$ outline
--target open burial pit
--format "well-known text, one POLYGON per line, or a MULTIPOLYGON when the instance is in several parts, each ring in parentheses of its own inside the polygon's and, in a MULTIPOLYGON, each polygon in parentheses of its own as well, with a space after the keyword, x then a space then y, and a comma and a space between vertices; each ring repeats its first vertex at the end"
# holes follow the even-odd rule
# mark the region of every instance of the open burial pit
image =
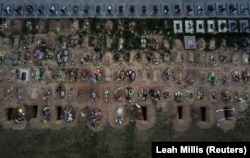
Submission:
POLYGON ((26 112, 26 116, 28 121, 29 120, 35 118, 37 118, 38 109, 38 105, 35 105, 31 106, 25 106, 26 112))
POLYGON ((137 103, 135 103, 135 106, 131 108, 131 113, 133 120, 136 119, 146 121, 148 120, 148 111, 147 106, 142 106, 137 103))
POLYGON ((193 114, 191 114, 193 117, 195 122, 200 122, 198 121, 203 122, 208 122, 209 120, 209 113, 208 113, 209 111, 207 107, 205 106, 200 106, 202 107, 198 107, 194 109, 192 109, 191 113, 193 114))
POLYGON ((207 111, 206 107, 200 107, 201 113, 201 121, 205 122, 206 120, 206 111, 207 111))
POLYGON ((57 106, 56 109, 56 120, 62 120, 63 118, 63 111, 62 106, 57 106))
POLYGON ((178 113, 178 119, 182 119, 183 117, 183 106, 179 106, 177 107, 178 113))
POLYGON ((177 123, 179 119, 179 121, 183 120, 184 121, 189 120, 189 105, 185 103, 187 102, 185 102, 179 103, 173 102, 172 106, 170 110, 170 117, 171 119, 177 121, 177 123))
POLYGON ((143 119, 145 122, 147 119, 147 107, 146 106, 142 106, 142 109, 141 107, 143 119))
POLYGON ((5 109, 5 110, 7 121, 10 121, 14 119, 14 109, 12 108, 9 108, 5 109))
POLYGON ((234 109, 230 107, 225 107, 223 108, 224 112, 225 120, 232 120, 233 116, 233 113, 234 109))

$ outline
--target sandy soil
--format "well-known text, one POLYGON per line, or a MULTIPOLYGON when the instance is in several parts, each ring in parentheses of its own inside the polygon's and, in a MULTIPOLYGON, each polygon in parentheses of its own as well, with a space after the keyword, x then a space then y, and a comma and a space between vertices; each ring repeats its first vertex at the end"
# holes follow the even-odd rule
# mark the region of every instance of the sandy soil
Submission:
MULTIPOLYGON (((147 120, 136 119, 136 124, 139 130, 145 130, 153 127, 156 119, 156 108, 161 107, 170 117, 174 125, 175 130, 181 132, 187 130, 191 122, 195 122, 200 128, 209 128, 217 124, 219 120, 225 117, 223 112, 216 112, 216 110, 227 106, 236 108, 232 115, 237 117, 238 112, 248 105, 246 104, 240 104, 234 101, 230 104, 223 101, 220 94, 223 89, 238 90, 241 95, 248 91, 249 83, 236 82, 232 81, 231 72, 235 70, 242 71, 249 67, 241 61, 244 59, 242 53, 231 49, 224 49, 207 52, 203 52, 204 42, 201 38, 198 42, 199 49, 195 50, 184 50, 182 40, 174 40, 174 50, 170 50, 173 55, 169 55, 165 61, 160 60, 159 64, 155 65, 147 61, 144 51, 140 51, 143 58, 139 61, 135 61, 135 56, 138 50, 130 50, 131 56, 129 64, 124 61, 114 62, 112 53, 107 50, 100 62, 94 65, 91 61, 80 65, 80 54, 84 52, 89 53, 91 60, 94 54, 92 48, 88 46, 88 37, 83 37, 83 43, 81 47, 73 48, 69 48, 70 52, 75 52, 77 58, 72 65, 69 59, 64 68, 79 68, 79 72, 82 68, 90 70, 91 75, 98 67, 103 72, 101 82, 94 84, 90 78, 86 81, 80 81, 80 72, 78 74, 78 81, 70 83, 63 83, 66 90, 66 97, 61 99, 56 98, 56 89, 60 82, 52 81, 53 70, 58 68, 54 60, 43 62, 43 67, 46 69, 45 74, 47 81, 42 81, 32 80, 26 84, 22 85, 17 83, 15 75, 15 69, 19 67, 26 67, 31 66, 35 69, 39 68, 33 63, 21 64, 15 67, 11 67, 10 63, 6 64, 6 69, 1 69, 2 74, 0 84, 0 123, 7 128, 23 129, 24 127, 35 128, 47 128, 58 129, 78 125, 77 121, 80 117, 80 109, 88 106, 90 109, 95 108, 99 108, 102 113, 102 118, 98 126, 94 127, 88 124, 93 131, 102 131, 107 123, 116 128, 122 128, 131 120, 130 115, 128 111, 128 107, 137 103, 143 106, 147 107, 147 120), (6 109, 10 107, 14 108, 21 104, 29 106, 38 105, 37 117, 31 119, 23 124, 16 124, 12 121, 7 121, 6 113, 6 109), (140 87, 151 88, 155 88, 161 92, 161 100, 156 105, 152 104, 152 97, 144 101, 138 98, 137 94, 140 87), (67 105, 72 105, 76 112, 74 121, 70 123, 66 123, 64 119, 57 120, 57 106, 65 107, 67 105), (135 92, 130 106, 127 102, 124 95, 117 101, 114 100, 114 90, 120 88, 124 90, 127 86, 131 86, 135 92), (136 72, 136 80, 130 81, 126 78, 123 80, 115 80, 115 72, 130 69, 136 72), (177 90, 188 90, 194 94, 194 99, 189 99, 183 98, 181 103, 175 102, 173 94, 177 90), (49 105, 51 109, 51 120, 45 125, 41 120, 41 110, 44 105, 49 105), (167 68, 171 68, 175 75, 175 81, 163 81, 161 77, 163 71, 167 68), (124 107, 123 122, 122 126, 115 123, 117 107, 124 107), (209 72, 215 72, 218 78, 218 85, 211 85, 207 80, 209 72), (205 89, 206 102, 197 101, 197 91, 200 86, 205 89), (45 86, 52 90, 52 94, 44 100, 42 98, 42 93, 45 86), (219 55, 226 54, 232 62, 223 63, 218 60, 219 55), (186 83, 186 77, 189 73, 193 74, 195 82, 191 84, 186 83), (202 122, 200 107, 206 107, 206 120, 202 122), (89 96, 89 90, 94 90, 97 94, 96 100, 92 100, 89 96), (162 94, 165 90, 172 94, 171 99, 163 99, 162 94), (109 101, 105 103, 104 92, 107 88, 110 92, 109 101), (223 76, 227 76, 229 80, 229 85, 223 85, 222 80, 223 76), (73 100, 68 100, 67 95, 70 89, 73 91, 73 100), (218 92, 218 98, 212 99, 211 94, 212 90, 218 92), (182 118, 178 118, 178 106, 182 106, 182 118), (6 91, 7 87, 13 89, 13 94, 7 96, 6 91), (209 61, 211 53, 217 57, 217 61, 209 61), (19 87, 19 93, 16 92, 16 87, 19 87), (244 87, 242 90, 238 87, 244 87)), ((58 22, 54 21, 50 25, 50 31, 58 31, 67 36, 71 31, 71 21, 65 21, 61 26, 58 22)), ((35 36, 35 42, 41 38, 46 38, 45 41, 53 47, 57 45, 55 33, 50 32, 47 36, 39 34, 35 36)), ((157 39, 159 42, 156 48, 157 50, 162 42, 165 48, 169 48, 169 43, 160 36, 156 35, 146 35, 148 39, 157 39)), ((227 130, 235 127, 235 120, 230 120, 226 121, 220 121, 220 128, 227 130)), ((109 22, 104 26, 112 30, 113 24, 109 22)), ((158 51, 153 51, 154 56, 159 59, 160 57, 158 51)), ((108 48, 111 43, 109 38, 107 38, 108 48)), ((9 50, 6 48, 0 48, 0 50, 9 50)), ((31 48, 36 46, 34 42, 31 48)))

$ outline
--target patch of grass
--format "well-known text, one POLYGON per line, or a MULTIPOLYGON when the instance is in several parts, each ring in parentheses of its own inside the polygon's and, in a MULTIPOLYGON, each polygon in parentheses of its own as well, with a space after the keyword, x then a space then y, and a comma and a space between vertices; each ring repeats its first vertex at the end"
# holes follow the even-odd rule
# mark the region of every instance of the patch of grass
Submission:
POLYGON ((77 126, 73 127, 69 127, 56 131, 48 129, 29 129, 27 128, 21 131, 0 128, 0 146, 1 148, 0 153, 1 157, 20 157, 18 158, 33 157, 39 158, 46 157, 74 157, 117 158, 115 157, 124 158, 145 157, 143 158, 151 157, 151 142, 154 141, 249 141, 250 139, 249 133, 250 127, 249 120, 250 122, 250 111, 249 107, 244 113, 240 114, 241 117, 238 120, 235 129, 227 131, 226 133, 219 128, 215 126, 209 129, 201 129, 194 124, 191 124, 190 128, 185 133, 175 133, 171 121, 166 113, 159 107, 156 112, 156 121, 154 127, 145 131, 138 131, 134 122, 130 122, 128 125, 121 129, 116 129, 107 124, 103 131, 96 133, 89 129, 87 125, 87 120, 83 120, 79 121, 77 126))

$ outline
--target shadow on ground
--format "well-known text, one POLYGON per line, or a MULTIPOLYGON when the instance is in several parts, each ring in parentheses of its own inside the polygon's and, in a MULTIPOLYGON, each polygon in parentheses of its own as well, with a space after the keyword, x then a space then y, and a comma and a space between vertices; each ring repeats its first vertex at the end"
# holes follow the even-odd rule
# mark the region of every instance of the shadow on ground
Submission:
POLYGON ((183 133, 175 133, 173 126, 167 115, 158 108, 157 113, 156 122, 154 127, 145 131, 140 131, 136 128, 136 124, 131 122, 124 129, 115 129, 108 124, 103 131, 94 134, 88 127, 85 121, 81 120, 77 123, 80 125, 73 127, 69 127, 58 131, 47 129, 42 130, 34 129, 25 129, 21 131, 0 128, 0 153, 1 157, 16 158, 28 157, 31 158, 56 157, 65 158, 74 157, 100 158, 98 157, 107 158, 114 158, 118 157, 121 158, 145 157, 143 158, 151 157, 151 142, 154 141, 250 141, 250 135, 248 134, 250 130, 250 109, 249 107, 238 121, 234 130, 227 131, 226 133, 216 126, 209 129, 202 130, 193 123, 188 130, 183 133))

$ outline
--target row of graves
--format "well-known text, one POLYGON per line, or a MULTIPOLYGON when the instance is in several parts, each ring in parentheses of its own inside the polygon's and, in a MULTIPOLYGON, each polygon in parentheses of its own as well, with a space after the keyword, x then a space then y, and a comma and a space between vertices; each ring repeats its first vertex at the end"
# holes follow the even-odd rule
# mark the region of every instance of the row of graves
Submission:
POLYGON ((126 70, 120 70, 115 72, 115 80, 125 80, 126 78, 130 81, 134 81, 136 77, 136 75, 135 71, 134 71, 130 69, 126 70))
MULTIPOLYGON (((51 119, 51 108, 55 109, 56 113, 52 113, 57 116, 54 116, 55 120, 65 120, 65 122, 69 123, 74 121, 77 113, 75 109, 72 105, 67 105, 64 107, 60 106, 52 107, 49 104, 39 108, 39 105, 29 106, 25 105, 21 105, 16 108, 7 108, 6 111, 7 121, 13 121, 17 124, 24 124, 28 121, 34 118, 38 118, 39 113, 41 115, 40 119, 42 123, 47 124, 51 119), (40 112, 37 110, 41 109, 40 112)), ((144 101, 149 97, 152 99, 152 103, 156 104, 161 98, 161 90, 152 88, 147 89, 144 87, 140 87, 137 92, 137 96, 142 100, 138 103, 136 102, 131 102, 132 98, 136 95, 132 87, 127 87, 123 89, 119 88, 114 91, 114 96, 118 102, 120 98, 124 95, 129 104, 129 109, 130 113, 131 121, 135 121, 136 119, 143 120, 147 120, 147 110, 148 106, 143 106, 147 102, 141 102, 144 101)), ((97 108, 88 108, 90 109, 83 108, 80 112, 80 116, 88 119, 90 125, 94 127, 98 125, 103 117, 101 109, 97 108)), ((250 98, 248 92, 243 94, 238 91, 232 91, 225 89, 221 92, 221 98, 225 103, 229 103, 234 101, 240 103, 245 101, 250 98)), ((174 100, 177 104, 183 102, 183 98, 189 99, 193 99, 193 92, 178 90, 174 92, 174 100)), ((116 114, 114 120, 117 125, 121 125, 123 123, 124 117, 127 113, 126 109, 122 106, 118 106, 116 110, 116 114)), ((208 92, 205 88, 201 87, 197 90, 197 96, 198 100, 203 102, 208 101, 206 97, 208 92)), ((93 90, 89 92, 89 98, 95 99, 97 91, 93 90)), ((212 91, 212 95, 215 99, 219 96, 217 92, 212 91)), ((171 94, 163 94, 163 99, 168 99, 165 95, 171 97, 171 94)), ((109 91, 105 90, 103 95, 109 95, 109 91)), ((178 111, 182 111, 183 106, 178 106, 178 111)), ((165 93, 170 93, 169 91, 165 93)))
MULTIPOLYGON (((160 89, 154 88, 150 88, 148 89, 144 87, 140 87, 138 91, 137 90, 137 95, 140 100, 145 101, 149 98, 151 98, 153 104, 157 104, 160 100, 161 96, 161 92, 160 89)), ((120 87, 114 90, 114 97, 115 101, 119 101, 121 97, 125 96, 124 97, 127 101, 128 103, 132 103, 132 100, 135 96, 135 91, 132 87, 128 86, 123 89, 121 88, 120 87)))
POLYGON ((79 70, 78 68, 59 68, 54 70, 52 78, 56 80, 59 83, 70 83, 75 82, 79 79, 80 81, 85 82, 90 80, 94 83, 97 83, 102 81, 104 71, 102 70, 103 69, 97 68, 92 72, 88 69, 83 69, 79 70), (78 75, 79 74, 81 75, 78 75))
MULTIPOLYGON (((137 90, 130 86, 126 86, 128 87, 120 88, 122 87, 116 88, 113 92, 113 96, 115 101, 117 101, 122 100, 119 98, 125 98, 128 103, 131 103, 133 99, 136 95, 134 94, 137 93, 137 98, 138 98, 143 101, 145 101, 149 98, 151 99, 153 104, 157 104, 160 100, 162 96, 163 99, 169 100, 173 97, 176 102, 181 102, 183 98, 185 98, 189 101, 193 101, 194 99, 194 92, 191 90, 187 88, 188 89, 176 90, 172 95, 170 91, 164 90, 166 91, 161 91, 161 89, 157 88, 151 88, 141 87, 137 90)), ((201 86, 197 90, 196 97, 197 95, 197 100, 202 101, 208 101, 210 97, 212 100, 216 100, 218 97, 218 91, 212 89, 210 95, 206 87, 201 86), (209 98, 207 97, 210 96, 209 98)), ((63 84, 59 84, 56 89, 55 93, 56 93, 57 98, 66 98, 69 100, 73 100, 73 89, 66 90, 65 86, 63 84)), ((78 90, 78 97, 82 98, 87 96, 92 100, 96 100, 97 96, 101 96, 97 90, 93 89, 85 89, 81 88, 79 89, 78 90)), ((107 103, 110 102, 110 88, 109 90, 108 88, 104 90, 102 95, 103 101, 107 103)), ((43 97, 42 95, 43 100, 44 100, 52 94, 52 90, 51 89, 47 87, 48 88, 43 88, 43 97)), ((248 99, 248 94, 246 91, 245 97, 237 97, 238 102, 242 102, 247 99, 248 99)), ((228 92, 221 92, 222 96, 226 98, 228 97, 228 92)), ((7 89, 7 93, 11 93, 11 89, 7 89)))
POLYGON ((237 70, 236 70, 231 73, 233 81, 239 81, 248 82, 250 79, 250 71, 246 70, 245 70, 241 72, 237 70))
POLYGON ((88 53, 82 53, 78 54, 74 52, 69 52, 69 50, 65 49, 61 49, 63 50, 58 51, 56 55, 57 63, 60 66, 65 66, 66 63, 70 63, 71 65, 75 65, 76 63, 77 62, 78 62, 83 65, 89 63, 90 61, 94 64, 97 64, 100 59, 98 55, 97 54, 93 54, 92 56, 88 53))
MULTIPOLYGON (((159 90, 151 89, 146 89, 145 87, 141 87, 138 91, 138 96, 144 100, 148 100, 148 96, 152 97, 152 102, 156 104, 160 97, 160 93, 164 99, 169 99, 172 97, 171 93, 173 92, 165 91, 161 92, 159 90)), ((66 94, 66 90, 63 84, 59 84, 56 88, 54 93, 52 87, 47 87, 43 88, 42 92, 42 99, 45 100, 49 99, 51 95, 55 94, 59 98, 63 98, 67 97, 71 101, 73 97, 73 90, 67 90, 67 96, 66 94)), ((82 80, 87 80, 91 79, 94 83, 101 81, 102 75, 102 70, 97 68, 93 71, 92 75, 87 69, 82 69, 81 77, 85 79, 82 80)), ((134 89, 131 87, 127 87, 123 89, 116 89, 114 92, 114 100, 118 100, 124 93, 126 99, 130 103, 134 95, 134 89)), ((245 70, 240 73, 239 71, 233 71, 232 74, 233 81, 249 81, 250 72, 245 70)), ((174 97, 175 95, 177 102, 181 96, 185 96, 186 98, 193 99, 194 93, 188 90, 182 90, 182 94, 178 91, 174 92, 174 97)), ((207 81, 211 83, 211 85, 216 85, 218 80, 218 74, 215 72, 209 72, 207 81)), ((64 76, 62 74, 63 72, 66 78, 67 73, 69 78, 69 76, 75 76, 69 74, 77 74, 77 70, 72 69, 68 71, 66 70, 59 70, 58 76, 64 76)), ((205 89, 201 86, 197 92, 197 100, 207 100, 204 94, 205 89)), ((5 98, 11 98, 15 93, 15 89, 9 87, 5 88, 5 98)), ((192 73, 188 73, 186 77, 186 82, 191 84, 195 81, 192 73)), ((107 88, 103 94, 105 102, 109 102, 110 96, 110 90, 107 88)), ((131 76, 135 77, 135 73, 131 70, 127 70, 127 74, 124 70, 124 76, 128 75, 129 81, 131 76)), ((222 80, 223 86, 229 83, 227 76, 223 76, 222 80)), ((78 97, 84 96, 85 90, 78 90, 78 97)), ((41 76, 44 70, 36 70, 36 76, 41 76)), ((212 98, 215 99, 218 92, 212 90, 212 98)), ((168 72, 163 72, 168 76, 174 74, 171 70, 168 72)), ((97 97, 94 95, 89 95, 93 98, 97 97)), ((61 83, 63 81, 57 80, 61 83)), ((19 74, 21 73, 17 73, 17 75, 19 74)), ((64 77, 60 77, 61 79, 64 77)))
MULTIPOLYGON (((246 69, 246 70, 241 71, 237 70, 231 72, 231 75, 232 81, 241 81, 246 82, 250 81, 250 71, 246 69)), ((204 75, 202 72, 200 78, 202 82, 204 82, 206 81, 212 85, 216 85, 218 81, 219 77, 219 75, 218 71, 210 71, 212 72, 208 72, 207 76, 207 80, 206 80, 204 75)), ((165 81, 174 81, 176 80, 176 76, 174 72, 171 68, 166 68, 162 73, 162 80, 165 81)), ((190 72, 188 72, 185 78, 187 84, 193 84, 197 78, 194 73, 190 72)), ((221 77, 222 79, 222 83, 223 85, 227 85, 229 81, 229 77, 226 75, 225 75, 221 77)))
MULTIPOLYGON (((22 41, 22 47, 24 55, 24 59, 27 63, 29 61, 38 65, 40 65, 44 61, 56 61, 59 67, 60 66, 65 66, 65 64, 70 63, 68 64, 74 65, 77 63, 83 64, 87 63, 91 61, 92 63, 97 64, 99 60, 100 62, 100 58, 98 55, 93 53, 93 54, 85 52, 81 53, 77 53, 73 51, 71 51, 64 46, 64 44, 59 42, 57 48, 59 48, 55 51, 51 51, 50 47, 49 49, 50 43, 47 43, 46 39, 42 38, 40 38, 34 43, 36 44, 33 50, 33 45, 31 48, 31 46, 34 40, 33 39, 29 37, 25 37, 22 41)), ((11 60, 13 65, 17 65, 21 55, 20 52, 14 52, 16 53, 12 53, 11 60)), ((0 55, 1 59, 0 61, 4 61, 5 59, 5 55, 6 54, 2 53, 0 55)))
POLYGON ((47 48, 47 44, 45 39, 43 38, 37 40, 36 45, 34 49, 31 49, 31 47, 32 39, 28 38, 24 38, 22 43, 22 47, 24 51, 24 59, 26 62, 31 61, 33 63, 38 64, 36 65, 41 65, 42 61, 50 60, 54 60, 55 58, 55 57, 54 53, 50 52, 47 48))
MULTIPOLYGON (((114 118, 114 123, 117 125, 122 125, 124 120, 124 117, 129 117, 130 115, 130 121, 141 120, 147 121, 148 119, 147 114, 148 116, 147 108, 150 108, 146 105, 144 106, 137 104, 139 103, 135 103, 130 106, 129 111, 131 112, 129 116, 124 116, 128 114, 127 109, 126 109, 122 106, 117 106, 114 118)), ((12 121, 12 120, 17 124, 25 125, 30 119, 36 119, 38 114, 37 113, 37 106, 32 107, 32 115, 29 111, 31 109, 24 106, 20 106, 16 109, 11 109, 9 108, 7 112, 8 117, 8 121, 12 121)), ((100 108, 83 108, 80 112, 80 116, 88 121, 89 125, 93 127, 95 127, 99 125, 103 118, 102 112, 100 108)), ((76 112, 72 105, 68 105, 63 108, 62 106, 57 106, 56 109, 56 116, 54 116, 54 117, 56 121, 61 120, 65 120, 66 123, 70 123, 74 121, 76 117, 76 112)), ((46 105, 42 108, 41 113, 41 123, 46 124, 47 124, 51 121, 51 115, 50 106, 46 105)))
MULTIPOLYGON (((41 108, 40 113, 38 110, 39 109, 38 105, 31 106, 25 105, 19 105, 18 107, 14 108, 7 108, 6 111, 7 121, 13 121, 17 124, 24 124, 28 121, 32 119, 36 119, 39 118, 42 123, 47 124, 51 119, 51 106, 47 105, 45 105, 41 108), (40 117, 37 115, 40 114, 40 117)), ((62 106, 57 106, 56 109, 56 113, 55 120, 65 120, 66 122, 70 122, 74 121, 76 113, 75 108, 71 105, 67 105, 63 108, 62 106)))

